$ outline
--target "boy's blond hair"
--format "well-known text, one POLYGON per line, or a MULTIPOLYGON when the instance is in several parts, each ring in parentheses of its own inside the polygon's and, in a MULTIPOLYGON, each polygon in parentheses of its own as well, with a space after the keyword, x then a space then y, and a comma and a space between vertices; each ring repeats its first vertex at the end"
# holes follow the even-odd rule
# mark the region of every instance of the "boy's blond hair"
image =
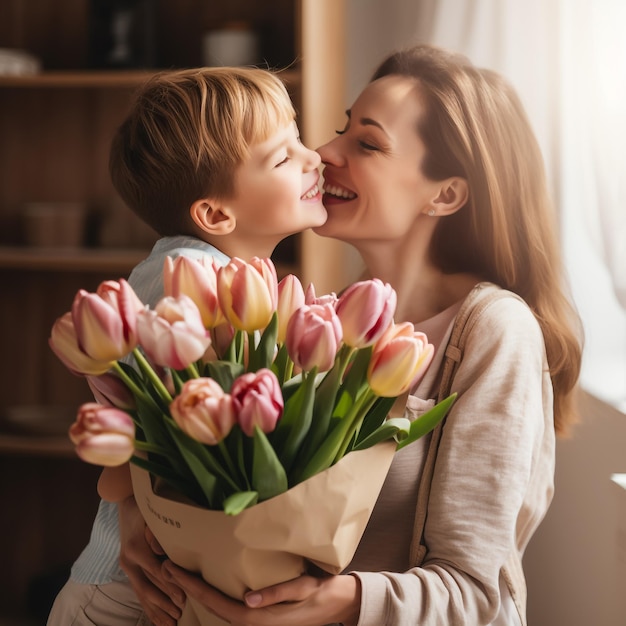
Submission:
POLYGON ((282 81, 269 71, 253 68, 220 67, 183 70, 159 73, 138 90, 130 112, 113 139, 109 162, 110 175, 117 191, 130 208, 161 235, 193 234, 189 211, 191 205, 200 198, 224 199, 233 196, 235 169, 249 154, 249 147, 265 140, 272 134, 295 119, 295 112, 288 93, 282 81))

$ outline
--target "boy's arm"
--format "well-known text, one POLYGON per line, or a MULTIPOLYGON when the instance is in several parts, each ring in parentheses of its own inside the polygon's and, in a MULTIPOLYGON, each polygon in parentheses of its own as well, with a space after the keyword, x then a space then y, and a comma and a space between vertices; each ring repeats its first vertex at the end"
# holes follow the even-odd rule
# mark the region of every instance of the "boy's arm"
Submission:
POLYGON ((97 487, 98 493, 102 499, 111 502, 121 502, 133 494, 129 463, 115 467, 105 467, 100 476, 97 487))

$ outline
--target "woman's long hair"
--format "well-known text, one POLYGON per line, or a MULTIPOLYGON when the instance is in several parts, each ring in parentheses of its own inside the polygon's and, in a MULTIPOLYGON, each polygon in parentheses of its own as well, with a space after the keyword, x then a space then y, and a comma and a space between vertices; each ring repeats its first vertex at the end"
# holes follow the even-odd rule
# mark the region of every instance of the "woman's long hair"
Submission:
POLYGON ((431 247, 431 255, 436 264, 445 272, 472 272, 520 295, 530 306, 542 329, 554 391, 555 426, 557 433, 563 434, 576 416, 575 391, 580 371, 582 348, 582 332, 579 318, 566 293, 565 278, 556 230, 555 214, 548 192, 542 155, 520 100, 510 85, 499 74, 474 67, 465 57, 427 45, 420 45, 393 53, 379 66, 372 80, 388 75, 399 75, 414 78, 426 103, 426 114, 420 119, 417 131, 425 144, 427 156, 422 164, 423 174, 435 181, 458 175, 468 180, 469 200, 461 210, 439 221, 431 247))

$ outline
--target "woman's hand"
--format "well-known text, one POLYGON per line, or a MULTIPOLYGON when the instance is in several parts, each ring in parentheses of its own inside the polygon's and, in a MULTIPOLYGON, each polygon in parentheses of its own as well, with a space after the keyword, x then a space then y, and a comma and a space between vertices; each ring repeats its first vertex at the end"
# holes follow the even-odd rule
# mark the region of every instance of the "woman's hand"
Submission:
POLYGON ((170 561, 164 561, 163 566, 164 575, 175 584, 181 587, 188 596, 193 598, 209 611, 234 625, 243 626, 319 626, 334 623, 341 623, 345 626, 355 626, 358 620, 360 605, 360 584, 356 577, 349 575, 328 576, 321 578, 302 576, 296 579, 246 594, 244 604, 232 599, 204 582, 201 578, 178 567, 170 561))
POLYGON ((129 578, 130 583, 150 621, 157 626, 175 626, 185 602, 185 595, 180 588, 164 579, 161 567, 164 552, 146 524, 132 495, 119 503, 120 549, 120 565, 129 578))

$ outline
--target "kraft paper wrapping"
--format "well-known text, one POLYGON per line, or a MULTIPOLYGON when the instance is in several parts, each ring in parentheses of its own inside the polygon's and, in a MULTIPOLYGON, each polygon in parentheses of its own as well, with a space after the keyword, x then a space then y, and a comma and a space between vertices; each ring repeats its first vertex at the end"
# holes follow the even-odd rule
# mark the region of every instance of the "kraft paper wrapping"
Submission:
MULTIPOLYGON (((131 463, 132 482, 137 503, 148 525, 172 561, 184 568, 201 574, 208 583, 234 598, 242 599, 245 592, 292 579, 304 573, 307 559, 330 574, 338 574, 350 563, 366 526, 392 461, 396 442, 385 442, 363 451, 351 452, 335 465, 278 496, 245 510, 237 516, 231 516, 159 495, 153 491, 150 474, 131 463)), ((178 626, 219 626, 227 624, 189 599, 178 626)))

